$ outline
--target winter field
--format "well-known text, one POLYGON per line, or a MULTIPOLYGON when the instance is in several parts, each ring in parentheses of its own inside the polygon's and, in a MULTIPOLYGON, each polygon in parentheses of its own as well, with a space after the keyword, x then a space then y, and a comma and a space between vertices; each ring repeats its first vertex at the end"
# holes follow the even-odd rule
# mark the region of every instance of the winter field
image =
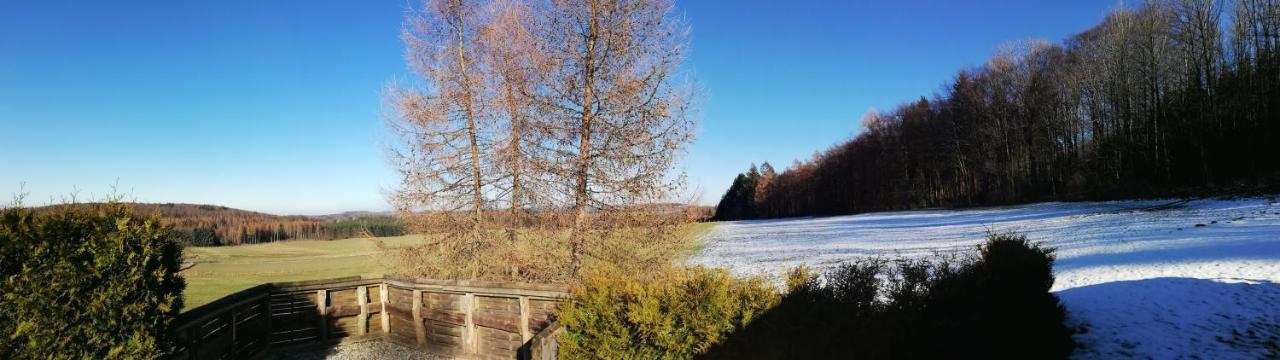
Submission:
POLYGON ((974 249, 989 231, 1016 231, 1058 249, 1054 290, 1068 308, 1070 325, 1078 330, 1076 358, 1272 358, 1280 356, 1280 205, 1273 197, 1236 200, 1140 201, 1074 203, 1048 203, 996 208, 887 212, 835 217, 723 222, 705 236, 705 247, 690 260, 696 264, 723 267, 743 275, 765 275, 776 279, 791 266, 804 265, 822 269, 856 257, 911 257, 974 249))

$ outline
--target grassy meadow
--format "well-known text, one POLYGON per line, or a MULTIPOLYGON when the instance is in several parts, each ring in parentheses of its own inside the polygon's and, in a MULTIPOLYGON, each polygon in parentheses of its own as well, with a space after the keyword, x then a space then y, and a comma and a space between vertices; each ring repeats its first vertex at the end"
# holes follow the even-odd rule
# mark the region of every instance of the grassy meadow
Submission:
MULTIPOLYGON (((190 247, 185 250, 186 261, 196 264, 181 273, 188 283, 185 292, 185 309, 191 309, 231 293, 263 283, 272 282, 307 280, 382 273, 381 263, 375 256, 378 250, 371 240, 363 238, 352 238, 340 240, 310 240, 288 241, 248 245, 212 247, 190 247)), ((406 245, 421 241, 422 237, 417 235, 379 238, 390 245, 406 245)))
MULTIPOLYGON (((187 247, 184 253, 187 262, 196 264, 180 273, 187 281, 184 309, 189 310, 240 290, 264 283, 273 282, 322 279, 358 275, 377 275, 385 272, 381 261, 376 257, 378 250, 372 240, 363 237, 338 240, 299 240, 247 245, 210 247, 187 247)), ((420 234, 394 237, 377 238, 391 246, 411 245, 423 240, 420 234)), ((689 226, 689 239, 699 239, 714 226, 709 223, 696 223, 689 226)), ((687 258, 693 251, 682 255, 687 258)), ((690 249, 695 251, 699 244, 690 249)))

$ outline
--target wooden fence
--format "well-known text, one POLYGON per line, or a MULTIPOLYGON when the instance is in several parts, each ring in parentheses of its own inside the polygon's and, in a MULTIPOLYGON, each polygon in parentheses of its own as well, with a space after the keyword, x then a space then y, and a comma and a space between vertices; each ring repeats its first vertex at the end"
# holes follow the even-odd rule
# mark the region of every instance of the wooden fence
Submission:
POLYGON ((560 328, 552 325, 550 310, 568 295, 565 287, 552 285, 471 281, 451 281, 389 277, 351 277, 316 281, 264 284, 230 295, 182 314, 173 326, 180 343, 178 359, 234 359, 254 357, 271 351, 295 349, 376 338, 415 347, 430 353, 457 358, 512 359, 554 359, 558 347, 554 337, 560 328))

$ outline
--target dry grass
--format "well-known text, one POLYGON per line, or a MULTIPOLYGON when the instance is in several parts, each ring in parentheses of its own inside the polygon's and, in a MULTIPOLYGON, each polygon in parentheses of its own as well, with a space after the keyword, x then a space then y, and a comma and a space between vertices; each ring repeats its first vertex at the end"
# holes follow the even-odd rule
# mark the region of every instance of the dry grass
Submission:
MULTIPOLYGON (((185 250, 186 261, 196 264, 180 273, 186 280, 185 309, 189 310, 224 296, 262 283, 330 278, 357 275, 368 275, 388 273, 383 266, 387 263, 379 257, 383 250, 375 242, 381 242, 386 249, 393 250, 427 243, 423 235, 406 236, 371 239, 361 238, 321 241, 307 240, 248 245, 216 247, 190 247, 185 250)), ((683 235, 679 247, 666 251, 641 257, 663 256, 678 260, 687 258, 696 251, 701 237, 715 225, 707 223, 685 224, 680 231, 683 235)), ((568 233, 561 231, 553 237, 533 237, 525 233, 517 253, 526 254, 542 253, 540 246, 547 244, 561 244, 568 240, 568 233)), ((545 257, 529 256, 518 261, 541 268, 549 268, 568 259, 566 250, 545 257)), ((423 259, 436 259, 438 255, 427 252, 423 259)))
MULTIPOLYGON (((488 229, 477 239, 466 234, 458 235, 443 234, 429 235, 426 242, 409 246, 383 246, 386 267, 401 275, 420 277, 454 279, 474 279, 552 283, 564 283, 571 279, 571 230, 565 227, 543 228, 525 227, 515 231, 515 237, 506 229, 488 229)), ((611 225, 597 227, 587 232, 581 249, 584 259, 584 268, 608 267, 621 269, 630 273, 656 272, 686 259, 699 249, 701 237, 714 225, 688 222, 679 216, 663 217, 647 212, 643 214, 633 213, 615 213, 608 219, 597 219, 596 223, 611 225)))

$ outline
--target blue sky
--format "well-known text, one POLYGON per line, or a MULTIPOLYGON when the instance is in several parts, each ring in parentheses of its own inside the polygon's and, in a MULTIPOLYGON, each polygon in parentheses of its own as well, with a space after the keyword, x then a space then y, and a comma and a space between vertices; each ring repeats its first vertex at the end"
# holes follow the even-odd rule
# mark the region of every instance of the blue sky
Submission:
MULTIPOLYGON (((113 183, 139 201, 209 203, 280 214, 310 214, 387 209, 383 191, 397 182, 382 150, 385 139, 380 93, 386 82, 406 74, 398 33, 406 1, 118 1, 4 0, 0 2, 0 195, 13 194, 24 181, 29 203, 41 204, 78 191, 81 198, 102 197, 113 183)), ((1034 37, 1057 41, 1099 22, 1116 1, 752 1, 684 1, 677 4, 692 25, 692 53, 687 64, 706 92, 698 137, 681 167, 707 204, 715 202, 735 175, 753 162, 769 161, 780 169, 855 134, 861 114, 871 107, 889 109, 900 102, 932 94, 959 69, 983 63, 1000 43, 1034 37)))

